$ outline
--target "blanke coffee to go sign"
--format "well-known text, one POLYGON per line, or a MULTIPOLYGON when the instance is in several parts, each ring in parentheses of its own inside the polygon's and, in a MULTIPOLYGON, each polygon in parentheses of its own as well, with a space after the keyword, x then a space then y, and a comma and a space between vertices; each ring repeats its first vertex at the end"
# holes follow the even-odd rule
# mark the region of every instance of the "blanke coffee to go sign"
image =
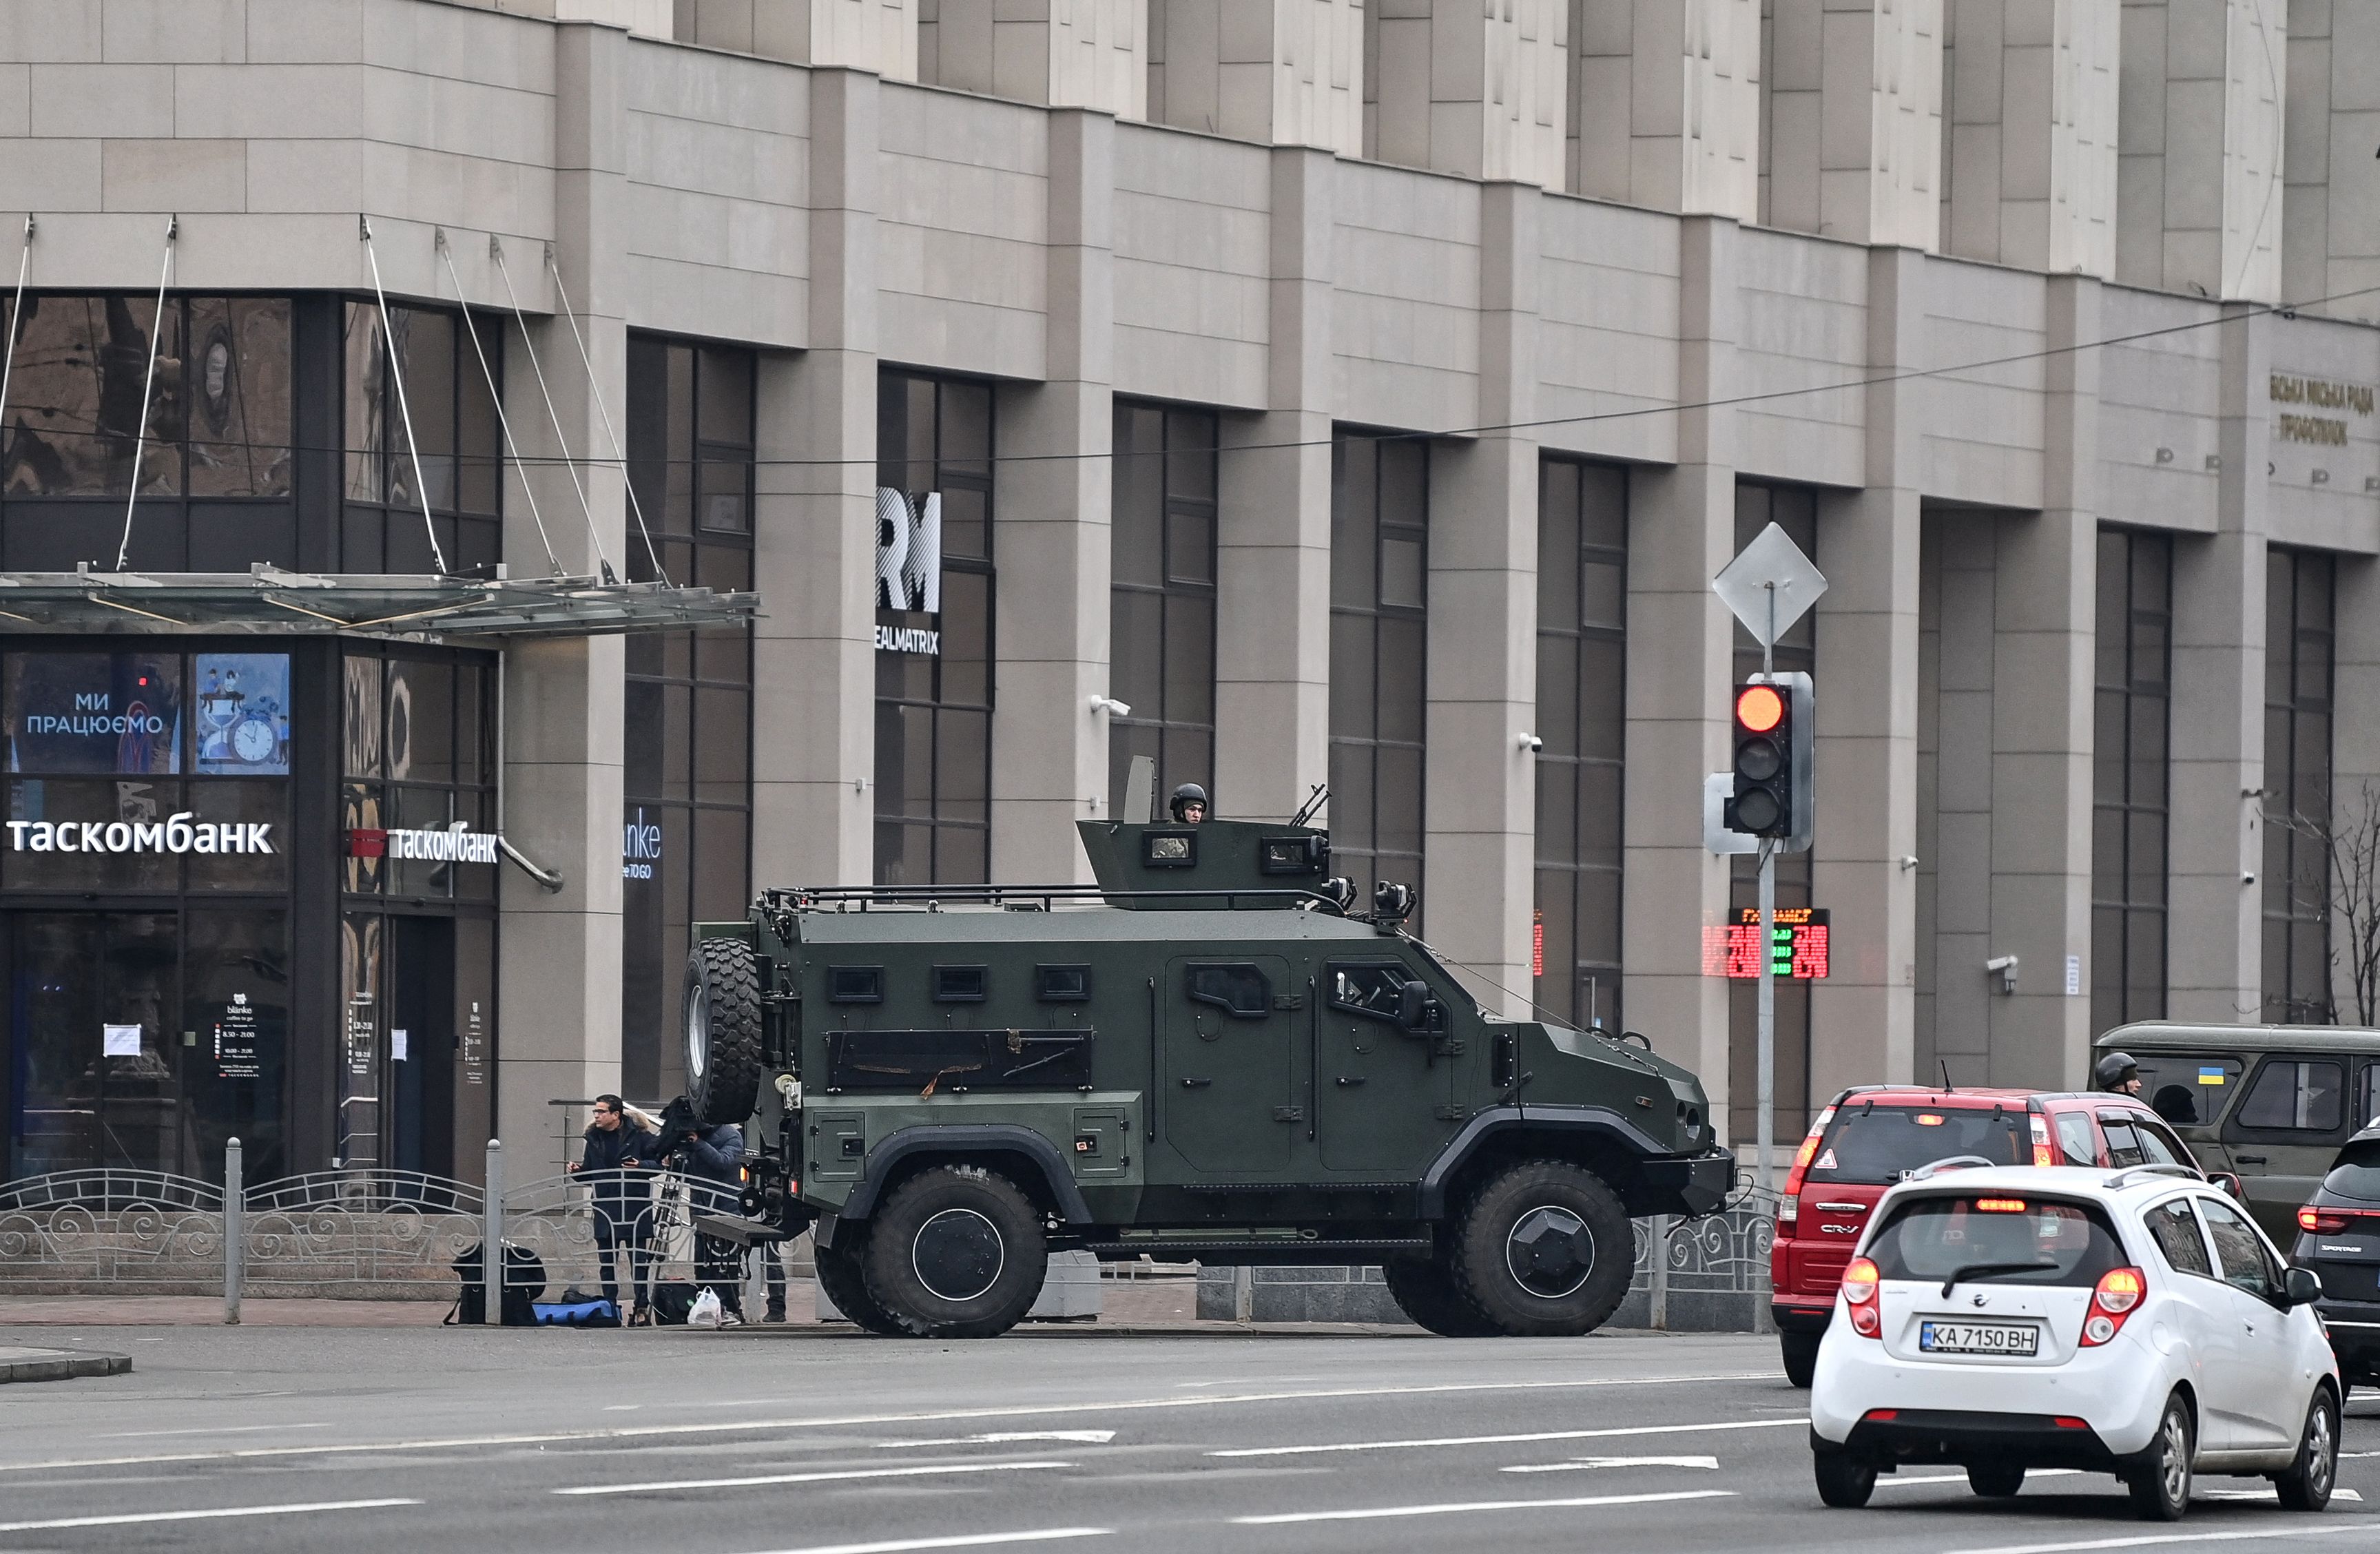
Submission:
POLYGON ((271 854, 276 851, 270 838, 272 822, 196 822, 193 812, 176 812, 167 820, 140 822, 6 821, 11 849, 18 852, 219 854, 271 854))

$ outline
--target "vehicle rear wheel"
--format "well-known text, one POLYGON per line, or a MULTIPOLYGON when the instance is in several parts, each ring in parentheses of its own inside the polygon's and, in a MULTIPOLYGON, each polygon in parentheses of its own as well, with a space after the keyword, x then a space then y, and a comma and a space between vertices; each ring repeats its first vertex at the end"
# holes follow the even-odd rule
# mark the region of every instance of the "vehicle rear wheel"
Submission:
POLYGON ((1383 1279, 1397 1305, 1417 1325, 1439 1336, 1461 1338, 1500 1336, 1500 1329, 1471 1305, 1446 1267, 1435 1259, 1414 1258, 1393 1259, 1383 1265, 1383 1279))
POLYGON ((2019 1494, 2026 1476, 2026 1469, 2022 1464, 1995 1463, 1970 1463, 1966 1471, 1971 1488, 1976 1495, 1990 1498, 2009 1498, 2019 1494))
POLYGON ((1840 1451, 1820 1451, 1814 1454, 1814 1473, 1820 1498, 1827 1506, 1843 1509, 1856 1509, 1867 1505, 1878 1474, 1874 1465, 1840 1451))
POLYGON ((699 940, 688 958, 681 992, 685 1067, 689 1102, 701 1121, 710 1125, 744 1123, 753 1112, 764 1065, 757 958, 751 946, 737 939, 699 940))
POLYGON ((867 1291, 857 1251, 844 1239, 863 1237, 864 1227, 845 1226, 834 1247, 814 1247, 813 1259, 819 1286, 838 1311, 866 1331, 882 1336, 901 1336, 904 1331, 867 1291))
POLYGON ((1813 1384, 1816 1360, 1823 1334, 1783 1332, 1779 1335, 1783 1368, 1790 1385, 1807 1390, 1813 1384))
POLYGON ((943 1339, 997 1337, 1022 1319, 1038 1298, 1046 1276, 1048 1255, 1039 1212, 1014 1183, 978 1165, 931 1166, 895 1187, 873 1222, 861 1263, 868 1291, 901 1330, 914 1336, 943 1339))
POLYGON ((2191 1410, 2179 1392, 2169 1399, 2156 1433, 2148 1447, 2137 1455, 2124 1475, 2135 1513, 2144 1520, 2179 1521, 2187 1510, 2191 1487, 2194 1439, 2191 1410))
POLYGON ((2325 1388, 2317 1387, 2302 1430, 2298 1456, 2289 1470, 2275 1477, 2279 1501, 2284 1508, 2302 1512, 2325 1511, 2331 1499, 2336 1477, 2339 1434, 2339 1407, 2325 1388))
POLYGON ((1626 1293, 1633 1265, 1633 1235, 1626 1211, 1609 1187, 1594 1173, 1568 1162, 1541 1159, 1513 1165, 1475 1193, 1456 1227, 1451 1268, 1467 1302, 1500 1331, 1511 1336, 1578 1336, 1592 1331, 1610 1317, 1626 1293))

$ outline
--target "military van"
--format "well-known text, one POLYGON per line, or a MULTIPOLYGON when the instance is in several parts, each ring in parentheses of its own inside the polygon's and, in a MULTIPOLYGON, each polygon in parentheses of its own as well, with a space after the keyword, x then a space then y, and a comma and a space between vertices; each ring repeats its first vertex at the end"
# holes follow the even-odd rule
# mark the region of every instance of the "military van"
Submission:
POLYGON ((2295 1211, 2310 1199, 2349 1136, 2380 1120, 2380 1030, 2323 1026, 2228 1026, 2148 1022, 2119 1026, 2097 1039, 2098 1051, 2126 1051, 2140 1063, 2143 1099, 2175 1129, 2205 1171, 2237 1175, 2253 1217, 2279 1246, 2292 1245, 2298 1232, 2295 1211))
POLYGON ((743 922, 700 925, 683 984, 688 1098, 706 1121, 742 1123, 756 1144, 742 1220, 703 1227, 750 1242, 814 1232, 818 1279, 837 1307, 874 1332, 949 1338, 1002 1333, 1032 1305, 1052 1249, 1221 1264, 1379 1264, 1400 1305, 1423 1327, 1445 1334, 1580 1335, 1608 1319, 1630 1284, 1633 1216, 1708 1214, 1722 1206, 1736 1174, 1695 1075, 1633 1040, 1490 1014, 1406 927, 1415 903, 1411 887, 1384 882, 1362 904, 1352 882, 1330 877, 1328 832, 1304 826, 1213 819, 1203 824, 1081 823, 1096 885, 769 889, 743 922))

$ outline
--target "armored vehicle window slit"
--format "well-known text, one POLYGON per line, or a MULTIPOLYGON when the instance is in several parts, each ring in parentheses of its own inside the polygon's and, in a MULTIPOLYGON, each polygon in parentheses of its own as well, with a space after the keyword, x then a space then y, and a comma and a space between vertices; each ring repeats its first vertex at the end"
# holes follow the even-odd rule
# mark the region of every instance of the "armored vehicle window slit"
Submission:
POLYGON ((1359 965, 1330 965, 1330 1007, 1367 1018, 1391 1023, 1397 1023, 1403 982, 1415 979, 1412 972, 1401 963, 1359 965))
POLYGON ((828 997, 832 1003, 879 1003, 882 1002, 882 967, 874 965, 863 966, 836 965, 828 967, 828 997))
POLYGON ((1197 836, 1196 832, 1152 832, 1144 834, 1144 866, 1154 868, 1196 867, 1197 836))
POLYGON ((1186 970, 1186 994, 1194 1002, 1216 1005, 1236 1019, 1262 1019, 1269 1015, 1270 1002, 1269 981, 1257 965, 1241 964, 1216 965, 1193 965, 1186 970))
POLYGON ((933 967, 932 997, 937 1002, 982 1002, 987 997, 988 973, 984 965, 937 965, 933 967))
POLYGON ((1085 965, 1036 965, 1036 996, 1038 1002, 1087 1002, 1090 998, 1091 968, 1085 965))

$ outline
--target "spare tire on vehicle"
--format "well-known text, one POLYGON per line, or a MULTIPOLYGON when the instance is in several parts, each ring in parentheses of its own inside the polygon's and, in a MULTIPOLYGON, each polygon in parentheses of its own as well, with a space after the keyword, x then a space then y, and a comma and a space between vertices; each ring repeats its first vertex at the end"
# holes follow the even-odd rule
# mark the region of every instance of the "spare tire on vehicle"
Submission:
POLYGON ((742 1123, 752 1114, 762 1076, 763 1059, 759 969, 753 947, 738 939, 699 940, 689 956, 683 983, 682 1014, 686 1095, 696 1114, 705 1124, 742 1123))

